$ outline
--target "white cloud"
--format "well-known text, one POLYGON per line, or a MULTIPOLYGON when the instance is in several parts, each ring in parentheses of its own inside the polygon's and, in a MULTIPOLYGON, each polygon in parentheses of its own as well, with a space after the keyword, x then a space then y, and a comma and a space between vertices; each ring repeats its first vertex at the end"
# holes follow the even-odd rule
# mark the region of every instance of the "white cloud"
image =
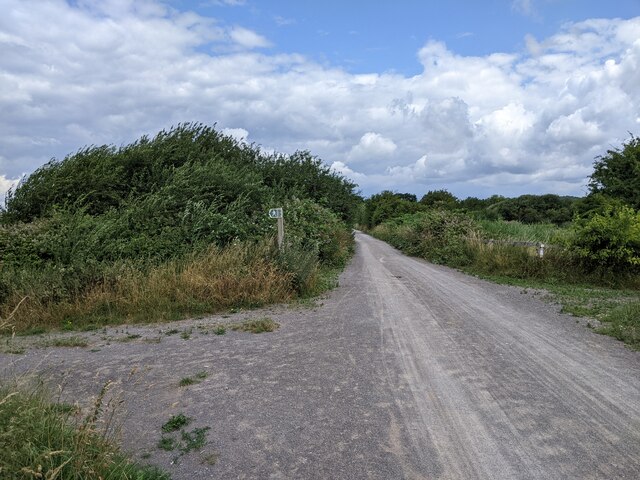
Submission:
POLYGON ((237 26, 231 29, 229 33, 230 36, 233 41, 242 47, 251 49, 256 48, 263 48, 271 46, 271 43, 266 38, 251 30, 237 26))
POLYGON ((239 142, 246 143, 249 135, 248 131, 242 128, 224 128, 220 131, 224 134, 232 137, 239 142))
POLYGON ((374 132, 366 132, 360 139, 357 145, 354 145, 348 156, 349 160, 354 162, 365 161, 371 162, 381 158, 387 158, 397 150, 397 146, 392 140, 374 132))
POLYGON ((0 175, 0 205, 3 205, 6 194, 10 188, 15 187, 18 183, 20 179, 12 179, 8 178, 4 175, 0 175))
POLYGON ((257 53, 269 43, 261 34, 240 26, 230 27, 212 19, 167 8, 163 2, 123 0, 84 0, 75 7, 64 1, 7 0, 0 22, 0 144, 3 150, 0 171, 4 183, 40 166, 54 156, 60 158, 85 145, 108 143, 119 145, 187 120, 213 124, 242 141, 250 140, 266 148, 288 153, 307 148, 334 168, 357 181, 366 194, 388 188, 422 194, 428 189, 447 188, 458 195, 542 192, 582 193, 595 156, 629 138, 627 132, 637 129, 640 109, 640 19, 591 20, 566 26, 549 38, 529 40, 528 52, 470 57, 457 55, 440 42, 430 41, 417 54, 424 71, 411 77, 393 73, 358 75, 310 61, 301 55, 257 53))

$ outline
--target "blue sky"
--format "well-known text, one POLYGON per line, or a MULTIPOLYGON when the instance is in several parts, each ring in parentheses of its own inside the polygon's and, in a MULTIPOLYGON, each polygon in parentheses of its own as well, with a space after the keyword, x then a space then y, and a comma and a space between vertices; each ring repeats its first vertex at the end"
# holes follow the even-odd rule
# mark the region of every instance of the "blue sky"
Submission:
POLYGON ((125 144, 181 122, 201 122, 213 125, 240 140, 260 145, 266 152, 290 153, 308 149, 336 171, 354 180, 366 196, 384 189, 420 194, 442 187, 461 197, 533 193, 584 194, 594 157, 640 133, 640 0, 591 1, 587 0, 381 1, 133 0, 0 0, 0 194, 50 159, 60 159, 86 145, 125 144))
POLYGON ((272 52, 302 53, 319 62, 341 67, 355 73, 395 71, 408 75, 420 74, 421 68, 415 53, 429 40, 444 41, 450 49, 461 55, 485 55, 497 52, 513 52, 525 49, 524 34, 529 33, 540 39, 554 34, 563 24, 593 18, 629 18, 640 15, 640 0, 533 0, 525 1, 499 0, 467 0, 425 1, 414 0, 382 1, 359 0, 289 1, 284 0, 233 2, 209 2, 201 0, 182 0, 170 2, 178 8, 195 10, 214 17, 223 17, 226 22, 245 26, 260 33, 273 42, 272 52))

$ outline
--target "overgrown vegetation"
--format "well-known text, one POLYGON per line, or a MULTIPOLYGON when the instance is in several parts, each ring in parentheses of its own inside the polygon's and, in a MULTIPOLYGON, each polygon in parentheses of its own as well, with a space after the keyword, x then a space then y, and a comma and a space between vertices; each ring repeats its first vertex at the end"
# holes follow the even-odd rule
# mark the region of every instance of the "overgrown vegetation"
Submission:
POLYGON ((49 393, 40 385, 33 387, 0 385, 0 478, 9 480, 42 478, 47 479, 83 480, 88 478, 144 480, 169 480, 169 475, 154 467, 139 465, 126 458, 110 440, 107 432, 99 430, 97 426, 98 413, 102 409, 103 394, 99 396, 92 412, 84 418, 78 416, 80 412, 73 406, 55 403, 49 393))
POLYGON ((40 326, 51 328, 107 323, 170 320, 232 307, 252 307, 317 292, 318 270, 345 265, 353 245, 349 226, 360 200, 354 192, 355 185, 331 170, 306 151, 290 155, 266 155, 253 146, 242 143, 200 124, 185 124, 119 148, 112 146, 87 147, 61 161, 53 160, 22 181, 14 191, 10 191, 0 218, 0 318, 5 317, 21 302, 11 324, 17 332, 40 326), (272 240, 276 225, 265 213, 272 206, 284 206, 287 235, 286 249, 278 252, 272 240))

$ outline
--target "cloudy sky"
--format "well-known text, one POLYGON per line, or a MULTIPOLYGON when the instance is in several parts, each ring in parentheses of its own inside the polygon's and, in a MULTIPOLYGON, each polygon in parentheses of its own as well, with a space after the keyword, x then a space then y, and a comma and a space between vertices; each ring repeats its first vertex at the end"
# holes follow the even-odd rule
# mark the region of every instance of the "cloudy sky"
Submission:
POLYGON ((237 138, 283 154, 307 149, 356 182, 366 196, 384 189, 420 194, 443 187, 461 197, 533 193, 584 194, 594 157, 640 133, 640 0, 479 0, 417 1, 324 0, 320 2, 237 0, 0 0, 0 195, 20 178, 54 157, 60 159, 86 145, 125 144, 181 122, 215 124, 237 138))

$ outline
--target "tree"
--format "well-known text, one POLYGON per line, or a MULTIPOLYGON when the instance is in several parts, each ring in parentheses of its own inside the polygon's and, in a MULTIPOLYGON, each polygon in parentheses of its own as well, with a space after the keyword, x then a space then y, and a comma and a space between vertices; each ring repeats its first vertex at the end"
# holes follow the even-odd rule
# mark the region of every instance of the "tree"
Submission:
POLYGON ((429 191, 421 198, 420 203, 428 207, 450 209, 458 207, 459 200, 452 194, 446 190, 437 190, 435 191, 429 191))
POLYGON ((619 199, 636 209, 640 209, 640 138, 632 135, 630 140, 619 149, 608 150, 606 155, 597 157, 594 163, 594 171, 590 178, 589 187, 592 193, 601 193, 609 197, 619 199))
POLYGON ((372 196, 365 201, 364 224, 371 228, 385 221, 398 216, 409 213, 414 213, 420 209, 420 205, 417 202, 405 199, 407 194, 398 194, 388 190, 372 196))

